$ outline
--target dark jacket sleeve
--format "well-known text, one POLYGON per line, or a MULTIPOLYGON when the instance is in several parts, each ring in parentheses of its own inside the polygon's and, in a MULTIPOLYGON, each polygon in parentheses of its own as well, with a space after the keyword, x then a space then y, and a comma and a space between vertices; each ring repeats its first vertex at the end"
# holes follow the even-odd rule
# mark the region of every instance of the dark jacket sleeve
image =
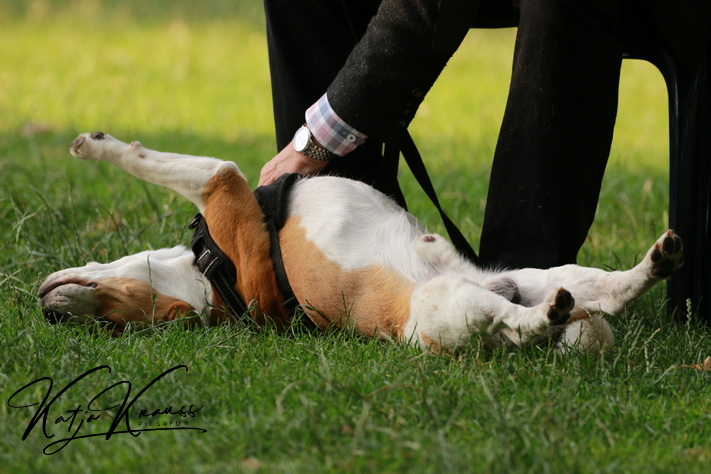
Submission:
POLYGON ((425 96, 465 36, 471 25, 478 6, 478 0, 384 0, 365 33, 328 89, 329 102, 336 113, 350 125, 374 139, 386 140, 397 136, 406 129, 425 96))

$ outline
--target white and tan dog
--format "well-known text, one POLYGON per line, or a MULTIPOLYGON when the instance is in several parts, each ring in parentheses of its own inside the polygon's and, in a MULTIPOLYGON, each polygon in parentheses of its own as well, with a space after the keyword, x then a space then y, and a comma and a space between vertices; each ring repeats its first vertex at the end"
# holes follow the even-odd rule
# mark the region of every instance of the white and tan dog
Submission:
MULTIPOLYGON (((611 272, 571 265, 543 270, 484 271, 459 256, 449 242, 437 235, 427 233, 420 223, 381 193, 360 182, 334 177, 316 177, 297 181, 288 199, 288 219, 278 234, 287 278, 306 315, 321 329, 331 325, 348 326, 369 337, 385 337, 435 350, 449 350, 465 345, 473 333, 483 334, 492 344, 507 343, 522 344, 556 334, 562 346, 574 345, 592 352, 614 341, 608 325, 600 313, 617 314, 631 301, 674 272, 682 263, 681 239, 670 230, 663 234, 637 266, 627 271, 611 272)), ((138 142, 124 143, 100 132, 80 135, 71 145, 71 153, 78 158, 111 162, 143 180, 175 190, 196 205, 205 218, 214 240, 237 268, 236 289, 250 306, 250 317, 260 324, 270 318, 281 327, 290 323, 290 315, 285 311, 270 257, 270 240, 259 205, 237 165, 213 158, 164 153, 146 149, 138 142)), ((227 318, 223 302, 196 267, 190 250, 180 247, 141 252, 107 264, 91 263, 50 274, 38 291, 43 312, 50 322, 101 320, 111 322, 119 334, 128 323, 155 324, 194 314, 203 325, 219 324, 227 318)))

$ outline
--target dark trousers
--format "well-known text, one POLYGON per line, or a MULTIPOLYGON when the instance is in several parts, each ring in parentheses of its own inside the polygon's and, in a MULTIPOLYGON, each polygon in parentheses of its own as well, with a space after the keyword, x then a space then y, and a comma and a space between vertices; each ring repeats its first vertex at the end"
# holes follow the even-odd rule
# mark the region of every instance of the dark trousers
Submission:
MULTIPOLYGON (((481 264, 511 267, 546 267, 574 263, 593 221, 603 175, 610 149, 616 113, 621 51, 619 40, 619 0, 520 0, 513 6, 507 2, 490 0, 483 3, 474 25, 493 26, 518 25, 510 91, 495 154, 479 252, 481 264)), ((278 148, 284 147, 304 120, 304 111, 323 94, 362 34, 380 2, 376 0, 335 1, 331 0, 265 0, 269 53, 278 148)), ((404 203, 397 182, 397 165, 383 160, 380 143, 369 143, 341 159, 334 160, 324 171, 364 181, 404 203)))

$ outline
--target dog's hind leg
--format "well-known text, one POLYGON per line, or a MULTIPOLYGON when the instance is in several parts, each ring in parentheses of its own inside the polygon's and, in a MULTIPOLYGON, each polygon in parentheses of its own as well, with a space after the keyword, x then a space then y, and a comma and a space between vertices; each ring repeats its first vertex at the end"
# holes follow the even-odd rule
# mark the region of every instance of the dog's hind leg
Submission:
POLYGON ((591 312, 600 311, 610 314, 617 314, 634 299, 646 292, 655 284, 671 276, 683 263, 683 248, 681 240, 673 231, 668 230, 655 242, 641 262, 630 270, 608 272, 600 269, 569 265, 547 269, 525 269, 503 272, 484 284, 493 289, 502 285, 498 282, 510 280, 514 283, 523 305, 534 305, 539 303, 552 289, 563 286, 573 294, 579 306, 591 312))
POLYGON ((404 340, 416 343, 422 347, 437 351, 454 349, 466 343, 474 332, 494 336, 494 342, 500 339, 499 335, 503 334, 516 345, 524 344, 550 332, 555 327, 566 323, 575 304, 571 294, 563 288, 558 288, 550 292, 541 304, 533 307, 526 307, 515 304, 464 277, 448 275, 435 278, 414 290, 411 305, 411 315, 402 336, 404 340))
POLYGON ((113 163, 136 177, 145 181, 175 190, 197 206, 202 213, 206 203, 206 189, 213 178, 223 172, 238 175, 246 184, 246 180, 234 163, 211 158, 160 152, 145 148, 137 141, 127 144, 101 132, 80 134, 72 143, 70 149, 71 154, 79 159, 99 160, 113 163))

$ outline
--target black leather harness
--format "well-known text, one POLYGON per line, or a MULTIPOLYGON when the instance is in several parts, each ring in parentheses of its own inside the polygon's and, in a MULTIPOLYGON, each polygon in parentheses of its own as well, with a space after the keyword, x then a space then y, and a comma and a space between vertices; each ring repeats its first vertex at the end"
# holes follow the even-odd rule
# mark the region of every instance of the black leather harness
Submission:
POLYGON ((207 224, 202 214, 198 213, 188 227, 195 230, 190 246, 195 257, 194 263, 200 272, 209 280, 213 287, 232 312, 235 317, 242 318, 249 310, 242 297, 234 288, 237 278, 236 268, 230 259, 224 254, 211 237, 207 224))
MULTIPOLYGON (((190 246, 195 256, 195 264, 199 270, 210 282, 237 319, 243 319, 249 312, 249 306, 234 288, 237 280, 237 271, 231 260, 224 254, 211 237, 204 217, 198 213, 188 227, 195 230, 190 246)), ((276 282, 283 299, 283 304, 290 316, 294 317, 298 302, 291 288, 285 271, 278 237, 278 233, 285 223, 288 213, 288 195, 292 186, 301 176, 297 174, 285 174, 273 183, 256 189, 254 194, 263 212, 270 237, 270 254, 276 277, 276 282)), ((308 318, 303 318, 303 323, 308 327, 316 327, 308 318)))

